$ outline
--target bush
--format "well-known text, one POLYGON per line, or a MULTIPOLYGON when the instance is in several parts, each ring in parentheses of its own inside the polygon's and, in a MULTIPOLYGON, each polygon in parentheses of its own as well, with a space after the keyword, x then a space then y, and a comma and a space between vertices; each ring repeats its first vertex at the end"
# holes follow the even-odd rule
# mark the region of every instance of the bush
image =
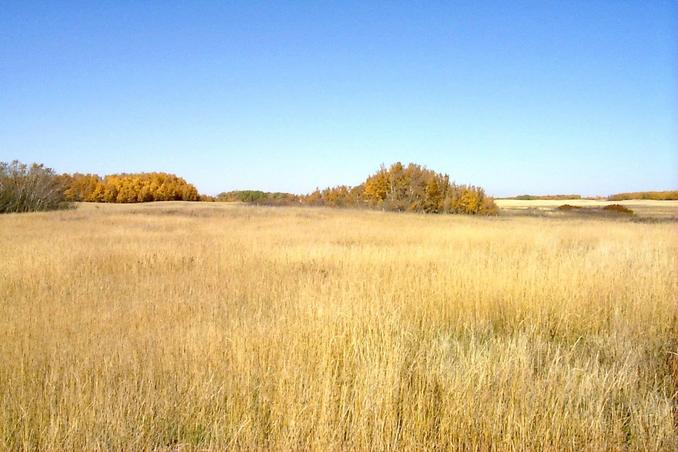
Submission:
POLYGON ((557 209, 561 211, 570 211, 576 209, 580 209, 583 207, 579 206, 576 206, 568 204, 564 204, 560 206, 557 209))
POLYGON ((603 207, 603 211, 605 212, 623 214, 628 215, 632 215, 634 214, 633 210, 630 209, 622 205, 618 204, 612 204, 603 207))
POLYGON ((0 162, 0 213, 42 211, 59 209, 67 206, 64 197, 64 187, 59 178, 53 170, 41 164, 34 163, 29 166, 15 160, 10 163, 0 162))

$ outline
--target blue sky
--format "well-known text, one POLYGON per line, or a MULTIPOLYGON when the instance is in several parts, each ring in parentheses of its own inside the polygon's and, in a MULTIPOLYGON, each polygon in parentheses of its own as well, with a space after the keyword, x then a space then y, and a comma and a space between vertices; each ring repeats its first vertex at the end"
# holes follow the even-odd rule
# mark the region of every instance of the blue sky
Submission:
POLYGON ((189 1, 31 2, 3 0, 0 10, 0 160, 41 161, 59 171, 107 173, 161 170, 180 174, 205 193, 247 188, 308 193, 317 186, 358 183, 382 163, 413 161, 448 174, 457 182, 481 185, 491 194, 558 193, 607 194, 622 191, 678 188, 678 2, 674 1, 468 1, 215 2, 189 1))

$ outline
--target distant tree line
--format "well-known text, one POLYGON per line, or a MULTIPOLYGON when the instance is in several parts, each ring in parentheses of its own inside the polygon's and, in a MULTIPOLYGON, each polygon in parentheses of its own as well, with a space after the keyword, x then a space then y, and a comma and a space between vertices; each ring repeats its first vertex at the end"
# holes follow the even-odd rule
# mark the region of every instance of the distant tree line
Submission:
MULTIPOLYGON (((0 213, 51 210, 66 207, 72 202, 136 203, 141 202, 178 200, 185 201, 199 201, 201 197, 195 187, 176 175, 160 172, 128 174, 115 174, 102 177, 95 174, 58 174, 53 170, 37 163, 27 165, 15 160, 9 163, 0 162, 0 213)), ((213 200, 210 196, 203 200, 213 200)))
POLYGON ((581 195, 575 194, 568 194, 546 195, 535 195, 523 194, 525 195, 520 195, 512 197, 506 198, 504 199, 525 200, 561 200, 582 199, 581 195))
POLYGON ((240 202, 258 205, 285 205, 300 204, 301 197, 300 196, 288 193, 276 192, 267 192, 256 190, 242 190, 238 191, 223 192, 217 195, 216 201, 229 202, 240 202))
POLYGON ((636 192, 620 193, 608 196, 608 200, 612 201, 631 200, 678 200, 678 190, 671 191, 654 191, 636 192))
POLYGON ((67 201, 121 203, 129 203, 176 200, 181 201, 196 201, 200 199, 197 189, 183 179, 173 174, 158 172, 151 173, 121 174, 108 175, 103 177, 93 174, 64 174, 59 176, 64 189, 64 196, 67 201))
MULTIPOLYGON (((316 190, 306 195, 250 190, 223 192, 215 197, 200 195, 194 186, 176 175, 160 172, 109 175, 102 177, 95 174, 57 174, 51 169, 36 163, 27 165, 15 160, 10 163, 0 162, 0 212, 21 212, 47 210, 67 207, 69 202, 135 203, 157 201, 210 201, 239 202, 261 205, 296 205, 365 208, 407 212, 482 214, 489 215, 497 213, 497 206, 481 187, 455 184, 446 174, 436 172, 418 164, 410 163, 406 166, 398 161, 388 167, 383 165, 362 183, 355 186, 340 185, 316 190)), ((606 198, 611 201, 637 199, 660 200, 678 200, 678 191, 646 191, 614 194, 606 198)), ((530 200, 562 200, 583 198, 575 193, 554 195, 522 195, 507 199, 530 200)))
POLYGON ((563 200, 580 199, 603 200, 613 201, 630 200, 678 200, 678 190, 672 191, 652 191, 636 192, 620 193, 607 196, 595 196, 583 197, 577 194, 536 195, 530 195, 528 194, 498 199, 527 200, 563 200))

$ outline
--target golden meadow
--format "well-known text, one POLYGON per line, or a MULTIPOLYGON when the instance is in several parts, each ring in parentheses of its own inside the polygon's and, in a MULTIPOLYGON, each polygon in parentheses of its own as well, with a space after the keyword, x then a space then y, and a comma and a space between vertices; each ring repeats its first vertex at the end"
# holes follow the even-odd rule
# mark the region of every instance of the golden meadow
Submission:
POLYGON ((222 204, 181 202, 138 205, 81 205, 75 210, 0 216, 0 449, 72 450, 77 449, 277 449, 324 450, 386 449, 543 450, 670 450, 678 447, 676 397, 678 380, 676 314, 678 287, 678 240, 675 223, 648 223, 592 218, 559 218, 434 216, 315 208, 272 208, 222 204))

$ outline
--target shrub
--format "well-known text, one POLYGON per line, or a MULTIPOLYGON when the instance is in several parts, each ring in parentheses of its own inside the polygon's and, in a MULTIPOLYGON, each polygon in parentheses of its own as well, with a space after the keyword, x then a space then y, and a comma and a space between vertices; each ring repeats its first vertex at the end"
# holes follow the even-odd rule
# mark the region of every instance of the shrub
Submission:
POLYGON ((612 204, 603 207, 603 211, 605 212, 623 214, 628 215, 632 215, 634 214, 633 210, 630 209, 622 205, 618 204, 612 204))
POLYGON ((64 196, 64 187, 59 178, 52 169, 48 168, 41 164, 35 163, 28 165, 15 160, 10 163, 0 162, 0 213, 42 211, 59 209, 67 206, 64 196))
POLYGON ((568 204, 564 204, 560 206, 557 209, 561 211, 570 211, 576 209, 580 209, 583 207, 579 206, 576 206, 568 204))

